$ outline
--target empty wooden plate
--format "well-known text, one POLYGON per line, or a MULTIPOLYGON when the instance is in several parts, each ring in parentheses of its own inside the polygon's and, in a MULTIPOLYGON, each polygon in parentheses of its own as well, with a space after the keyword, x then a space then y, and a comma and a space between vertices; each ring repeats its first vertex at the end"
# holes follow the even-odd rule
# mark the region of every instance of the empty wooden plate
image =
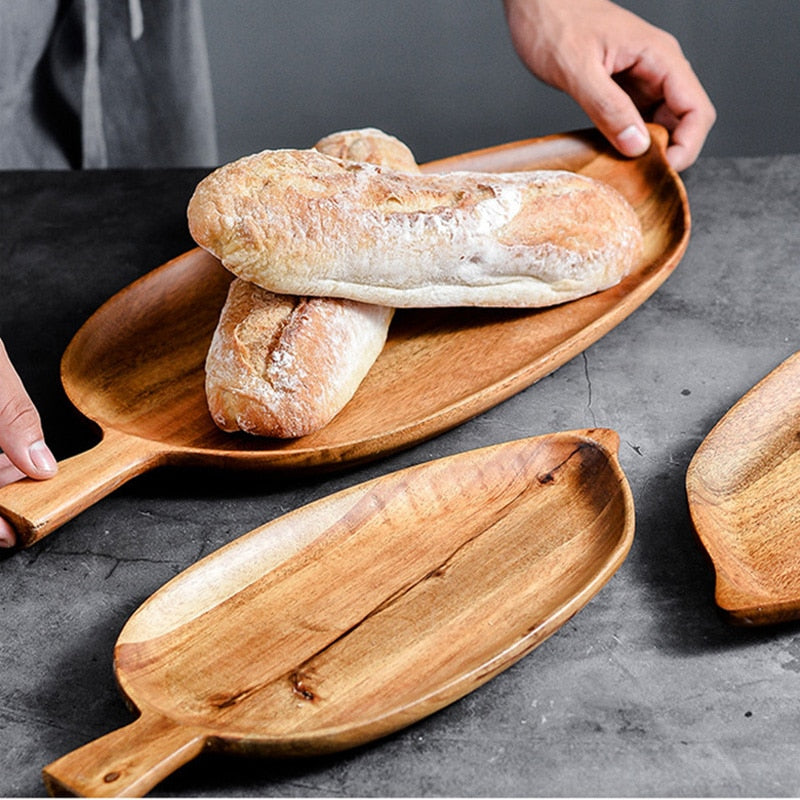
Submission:
POLYGON ((795 353, 744 396, 715 426, 695 453, 687 472, 687 492, 693 526, 716 568, 715 601, 734 621, 745 624, 764 624, 800 618, 800 353, 795 353))
POLYGON ((203 384, 205 355, 232 276, 214 259, 201 250, 192 250, 143 277, 110 299, 78 331, 62 359, 62 382, 73 405, 99 425, 104 437, 96 447, 62 461, 58 476, 43 483, 27 479, 0 489, 0 513, 13 523, 23 546, 31 545, 130 478, 157 466, 175 463, 255 469, 327 469, 377 458, 441 433, 494 406, 559 367, 612 329, 651 295, 671 273, 686 249, 691 222, 683 184, 665 158, 666 131, 653 125, 653 148, 639 159, 623 159, 595 131, 561 134, 477 151, 423 166, 425 170, 475 169, 489 172, 547 168, 567 168, 608 182, 622 192, 635 208, 644 229, 645 249, 641 265, 616 287, 567 304, 539 310, 457 308, 399 311, 393 321, 386 346, 352 400, 334 420, 317 433, 291 441, 222 433, 208 414, 203 384))
POLYGON ((393 732, 460 698, 524 656, 584 606, 616 571, 630 548, 635 527, 632 494, 617 460, 618 435, 601 429, 554 434, 506 443, 433 461, 372 480, 300 508, 234 541, 187 569, 160 589, 133 614, 121 632, 115 650, 115 672, 122 691, 141 714, 133 723, 63 757, 43 770, 49 792, 97 796, 141 795, 205 748, 273 756, 314 754, 347 748, 393 732))

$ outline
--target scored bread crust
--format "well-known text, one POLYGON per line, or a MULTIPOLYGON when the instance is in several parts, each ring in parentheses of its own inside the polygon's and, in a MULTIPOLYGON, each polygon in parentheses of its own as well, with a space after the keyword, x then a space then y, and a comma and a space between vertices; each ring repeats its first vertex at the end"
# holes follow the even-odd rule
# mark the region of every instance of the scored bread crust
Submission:
POLYGON ((206 395, 212 418, 221 429, 282 438, 306 435, 326 425, 352 396, 383 347, 393 309, 353 301, 322 298, 306 298, 274 294, 244 280, 235 279, 232 284, 206 360, 206 395))
MULTIPOLYGON (((277 294, 237 277, 232 282, 207 354, 205 383, 208 408, 217 426, 228 432, 243 431, 256 435, 284 438, 303 436, 322 428, 347 404, 383 348, 394 310, 388 307, 342 299, 277 294)), ((335 133, 321 140, 314 146, 345 160, 351 157, 412 171, 418 169, 412 153, 402 142, 374 128, 335 133)))
POLYGON ((461 172, 426 174, 342 159, 313 150, 270 150, 222 166, 199 183, 188 207, 189 228, 196 242, 216 256, 233 273, 275 292, 346 298, 396 307, 467 305, 534 307, 564 302, 613 286, 637 265, 643 250, 641 226, 635 212, 623 196, 609 185, 575 173, 557 170, 504 173, 461 172))

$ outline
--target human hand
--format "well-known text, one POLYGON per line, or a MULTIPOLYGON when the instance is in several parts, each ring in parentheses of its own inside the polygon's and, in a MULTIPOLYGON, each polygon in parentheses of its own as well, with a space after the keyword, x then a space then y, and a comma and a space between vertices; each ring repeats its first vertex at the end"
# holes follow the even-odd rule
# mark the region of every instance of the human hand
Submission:
POLYGON ((542 81, 569 94, 582 107, 592 122, 624 156, 638 156, 646 151, 650 142, 644 119, 663 125, 670 133, 666 159, 677 170, 682 170, 694 163, 716 118, 716 111, 675 38, 608 0, 503 0, 513 46, 525 66, 542 81))
MULTIPOLYGON (((0 450, 0 487, 26 476, 43 479, 53 476, 57 470, 56 460, 45 443, 39 416, 7 354, 3 344, 0 339, 0 450)), ((12 526, 0 516, 0 547, 13 547, 16 543, 16 534, 12 526)))

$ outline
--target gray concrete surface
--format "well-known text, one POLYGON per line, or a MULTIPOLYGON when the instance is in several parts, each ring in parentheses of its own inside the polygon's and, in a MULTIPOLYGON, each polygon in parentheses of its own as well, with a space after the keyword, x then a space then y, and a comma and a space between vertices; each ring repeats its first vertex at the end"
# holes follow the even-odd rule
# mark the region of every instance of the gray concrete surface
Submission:
MULTIPOLYGON (((800 625, 750 630, 729 626, 713 606, 713 575, 690 527, 684 487, 685 470, 698 444, 732 403, 798 347, 800 251, 800 156, 702 160, 685 175, 695 224, 687 256, 665 285, 635 313, 588 350, 530 388, 447 434, 377 463, 321 478, 247 476, 165 468, 129 483, 34 547, 0 560, 0 795, 41 796, 40 768, 65 753, 133 719, 113 684, 112 646, 127 617, 159 586, 206 553, 289 509, 375 475, 438 456, 524 436, 589 426, 611 426, 622 436, 621 459, 636 498, 637 524, 634 546, 618 572, 589 605, 522 661, 461 701, 382 741, 339 755, 290 762, 207 756, 180 770, 153 793, 164 796, 784 796, 800 794, 800 625)), ((136 277, 189 247, 183 208, 199 173, 169 172, 0 174, 0 240, 3 252, 0 315, 3 339, 41 408, 49 438, 61 457, 89 446, 93 432, 70 408, 58 385, 58 360, 71 335, 101 301, 136 277)))

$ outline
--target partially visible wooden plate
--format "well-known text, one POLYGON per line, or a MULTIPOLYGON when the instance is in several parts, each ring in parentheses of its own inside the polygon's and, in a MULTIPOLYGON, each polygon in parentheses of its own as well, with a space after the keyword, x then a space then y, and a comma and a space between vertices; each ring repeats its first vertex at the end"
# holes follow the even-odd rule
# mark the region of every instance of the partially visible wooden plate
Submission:
POLYGON ((14 524, 24 545, 32 544, 131 477, 162 464, 183 463, 264 469, 330 468, 375 459, 446 431, 508 398, 571 359, 621 322, 662 284, 681 259, 689 239, 690 219, 684 186, 665 158, 667 135, 663 128, 652 126, 653 145, 646 155, 632 160, 620 158, 597 132, 579 132, 508 144, 439 161, 422 168, 431 171, 471 169, 491 172, 563 167, 609 182, 628 198, 642 221, 646 247, 641 265, 618 286, 579 300, 542 310, 468 309, 463 308, 398 311, 393 322, 386 347, 352 400, 333 421, 320 432, 289 442, 218 431, 208 413, 203 386, 203 365, 231 275, 204 251, 193 250, 158 268, 110 299, 86 322, 68 347, 62 362, 62 380, 73 405, 100 426, 104 438, 96 448, 62 462, 58 476, 46 482, 26 480, 0 489, 0 512, 14 524))
POLYGON ((716 570, 715 602, 737 623, 759 625, 800 618, 800 352, 785 361, 736 403, 711 431, 696 452, 687 471, 687 494, 694 527, 716 570))
POLYGON ((634 534, 634 508, 630 489, 616 457, 620 438, 612 430, 594 429, 523 439, 444 458, 389 474, 316 501, 229 543, 168 582, 134 613, 121 632, 115 650, 115 671, 121 690, 142 715, 134 722, 59 759, 43 771, 49 791, 94 796, 141 795, 205 748, 271 756, 304 755, 342 750, 396 731, 467 694, 528 653, 589 602, 625 559, 634 534))

